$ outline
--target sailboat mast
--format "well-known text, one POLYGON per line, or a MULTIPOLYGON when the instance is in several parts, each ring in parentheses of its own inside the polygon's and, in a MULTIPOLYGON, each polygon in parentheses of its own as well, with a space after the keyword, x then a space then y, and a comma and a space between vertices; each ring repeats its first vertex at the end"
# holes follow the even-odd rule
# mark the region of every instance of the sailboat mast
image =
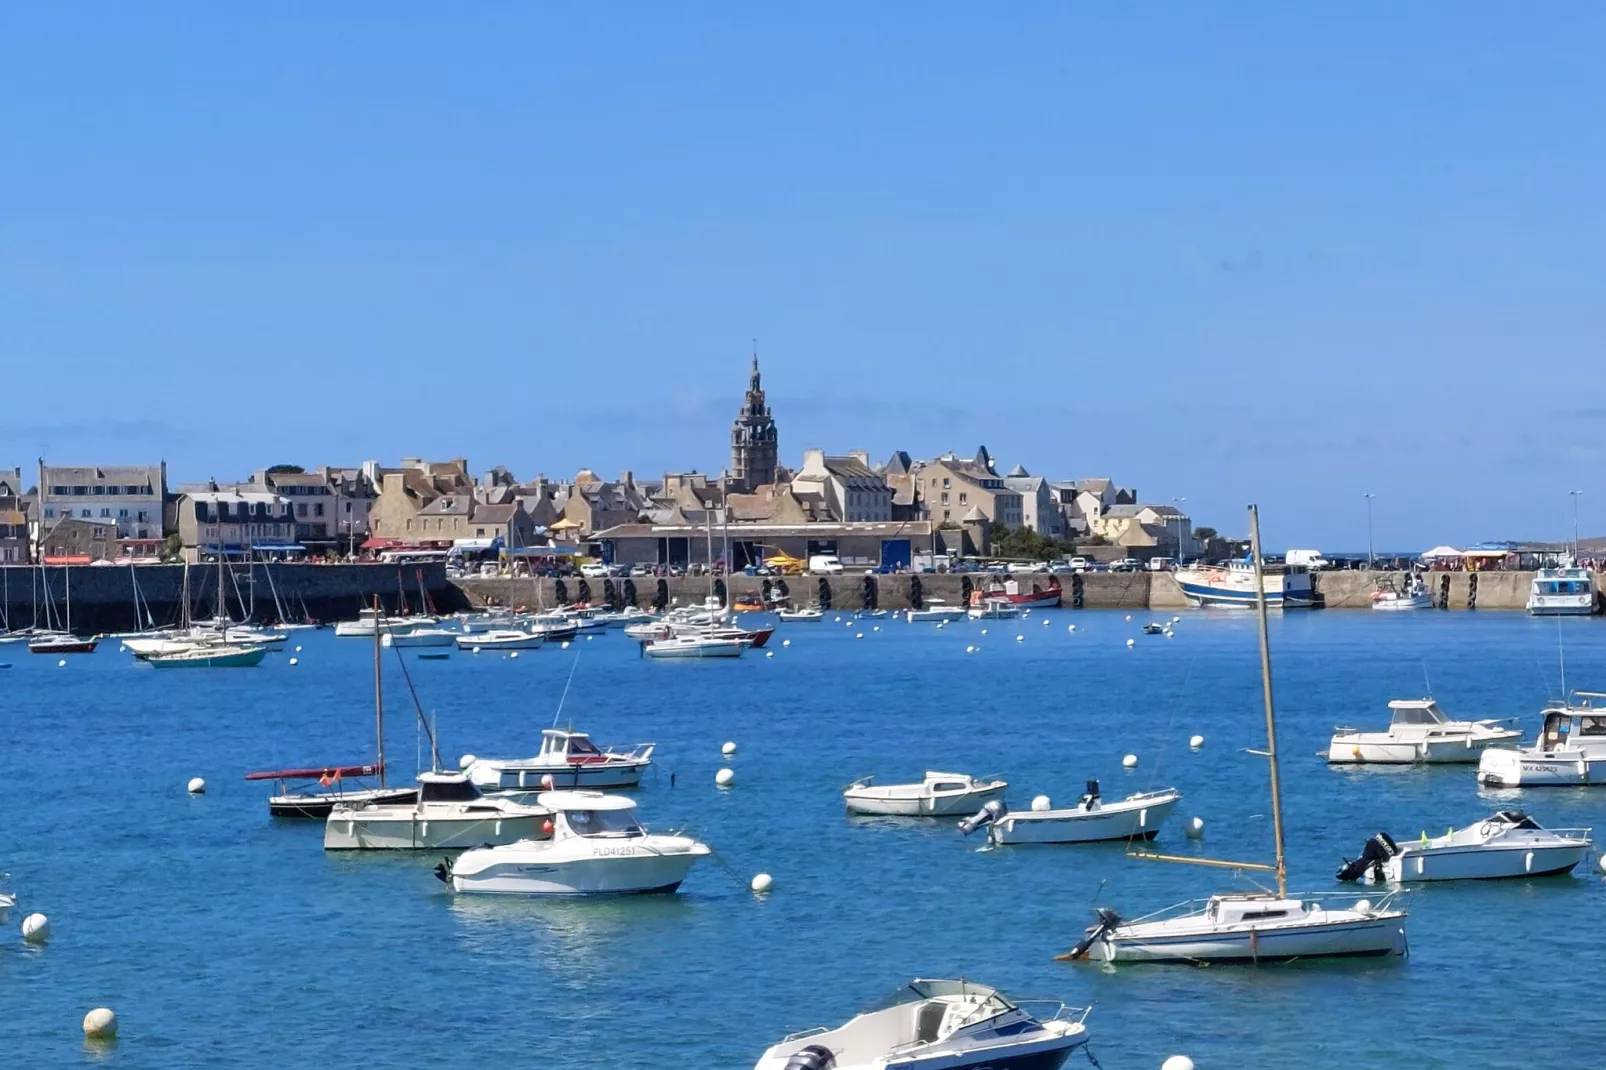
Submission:
POLYGON ((1275 846, 1275 872, 1279 897, 1287 897, 1286 863, 1272 678, 1269 648, 1268 615, 1264 584, 1264 567, 1257 506, 1249 505, 1251 546, 1256 588, 1256 601, 1259 631, 1259 644, 1267 741, 1275 846))
POLYGON ((373 598, 374 622, 374 682, 376 725, 377 759, 381 789, 386 787, 382 687, 381 643, 380 628, 381 616, 379 595, 375 594, 373 598))

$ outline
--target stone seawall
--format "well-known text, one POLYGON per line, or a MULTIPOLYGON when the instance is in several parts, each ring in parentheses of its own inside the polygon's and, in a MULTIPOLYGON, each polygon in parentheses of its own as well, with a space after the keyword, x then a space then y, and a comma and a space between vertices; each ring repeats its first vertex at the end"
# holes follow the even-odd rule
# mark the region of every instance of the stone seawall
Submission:
MULTIPOLYGON (((1139 572, 1060 576, 1065 608, 1092 608, 1174 610, 1188 606, 1173 574, 1139 572)), ((1452 609, 1524 610, 1533 574, 1529 572, 1429 573, 1425 576, 1436 607, 1452 609)), ((470 603, 549 607, 559 604, 554 580, 546 579, 472 578, 452 581, 470 603)), ((1325 607, 1332 609, 1369 609, 1378 577, 1400 575, 1365 571, 1333 571, 1316 574, 1315 587, 1325 607)), ((833 607, 844 609, 862 608, 865 576, 844 574, 829 577, 801 576, 784 577, 795 604, 817 602, 822 580, 828 585, 833 607)), ((994 578, 986 575, 920 575, 924 598, 938 598, 955 605, 963 603, 966 578, 978 589, 994 578)), ((908 608, 911 575, 874 575, 879 607, 893 610, 908 608)), ((680 604, 699 601, 710 592, 708 577, 674 577, 665 579, 669 596, 680 604)), ((726 579, 730 597, 760 592, 764 578, 738 575, 726 579)), ((632 578, 639 606, 651 605, 657 590, 657 577, 632 578)), ((1023 588, 1050 586, 1049 575, 1017 576, 1023 588)), ((604 598, 604 580, 585 580, 593 602, 604 598)), ((580 579, 562 580, 568 601, 580 598, 580 579)), ((613 579, 613 583, 622 590, 625 579, 613 579)))
MULTIPOLYGON (((275 589, 289 617, 307 615, 322 621, 352 619, 377 594, 388 611, 401 606, 403 590, 409 609, 420 606, 420 581, 437 609, 450 612, 467 606, 458 589, 448 583, 443 564, 404 566, 369 564, 335 565, 240 563, 229 566, 224 582, 224 601, 235 620, 244 615, 263 622, 276 619, 275 589)), ((5 620, 13 630, 45 622, 43 575, 56 616, 64 619, 69 588, 73 630, 83 635, 138 628, 134 607, 135 585, 158 625, 181 620, 185 569, 178 565, 142 565, 134 568, 113 566, 0 567, 0 600, 5 620)), ((217 596, 217 567, 201 565, 189 568, 190 614, 197 619, 213 616, 217 596)))

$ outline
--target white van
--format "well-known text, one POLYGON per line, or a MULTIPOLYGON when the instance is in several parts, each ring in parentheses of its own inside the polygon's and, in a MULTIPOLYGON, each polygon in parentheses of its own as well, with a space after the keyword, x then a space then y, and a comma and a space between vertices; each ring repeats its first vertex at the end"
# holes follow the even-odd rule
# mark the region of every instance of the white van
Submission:
POLYGON ((844 568, 838 556, 833 554, 824 554, 820 555, 811 555, 808 560, 808 571, 812 574, 839 574, 843 572, 844 568))
POLYGON ((1173 571, 1176 567, 1176 560, 1168 557, 1153 557, 1148 560, 1147 565, 1148 570, 1152 572, 1173 571))
POLYGON ((1285 563, 1290 566, 1301 566, 1313 571, 1319 570, 1331 567, 1331 563, 1324 558, 1319 550, 1311 549, 1289 549, 1284 556, 1285 563))

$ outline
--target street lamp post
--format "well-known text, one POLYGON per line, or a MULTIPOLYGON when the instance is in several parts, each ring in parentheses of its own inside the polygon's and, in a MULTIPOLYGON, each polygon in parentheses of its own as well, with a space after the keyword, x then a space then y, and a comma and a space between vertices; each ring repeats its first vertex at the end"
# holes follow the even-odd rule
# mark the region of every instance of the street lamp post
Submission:
POLYGON ((1375 559, 1373 537, 1373 518, 1372 499, 1376 496, 1371 491, 1364 494, 1367 506, 1368 554, 1368 561, 1369 569, 1375 569, 1375 559))
POLYGON ((1580 549, 1579 530, 1579 498, 1584 492, 1580 490, 1570 490, 1569 494, 1573 501, 1574 524, 1574 548, 1573 555, 1575 563, 1580 549))

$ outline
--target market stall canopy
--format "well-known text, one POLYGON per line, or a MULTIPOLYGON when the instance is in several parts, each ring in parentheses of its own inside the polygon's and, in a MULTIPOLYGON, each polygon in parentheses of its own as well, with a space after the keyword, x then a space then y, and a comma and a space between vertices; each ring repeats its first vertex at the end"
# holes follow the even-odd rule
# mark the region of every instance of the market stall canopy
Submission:
POLYGON ((1441 545, 1425 552, 1419 556, 1424 560, 1460 558, 1466 556, 1462 551, 1446 545, 1441 545))

